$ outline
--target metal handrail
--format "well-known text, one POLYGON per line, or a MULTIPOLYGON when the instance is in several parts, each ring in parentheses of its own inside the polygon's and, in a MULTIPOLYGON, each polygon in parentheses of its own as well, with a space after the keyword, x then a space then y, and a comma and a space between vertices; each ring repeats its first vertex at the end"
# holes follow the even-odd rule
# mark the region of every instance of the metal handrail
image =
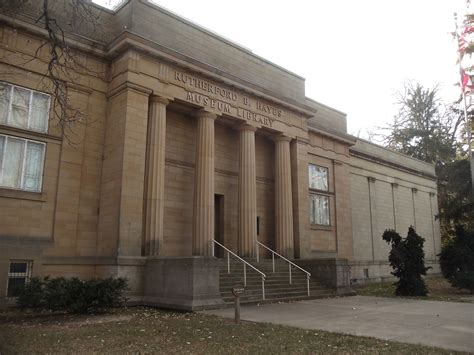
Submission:
MULTIPOLYGON (((262 279, 262 297, 264 301, 265 299, 265 281, 266 275, 248 262, 243 259, 233 252, 217 241, 213 239, 212 241, 216 244, 224 249, 227 253, 227 264, 228 274, 230 274, 230 254, 231 254, 243 263, 244 267, 244 286, 246 286, 247 285, 246 268, 247 265, 254 270, 260 274, 262 279)), ((214 257, 214 248, 212 248, 212 254, 214 257)))
POLYGON ((272 260, 273 274, 275 271, 275 255, 276 255, 288 263, 289 267, 289 283, 291 286, 292 282, 292 277, 291 266, 295 267, 306 274, 307 278, 307 293, 309 297, 310 295, 310 288, 309 283, 311 275, 311 273, 310 273, 294 263, 280 254, 263 244, 257 240, 256 242, 257 248, 257 262, 259 262, 259 254, 258 245, 262 246, 266 249, 272 253, 272 260))

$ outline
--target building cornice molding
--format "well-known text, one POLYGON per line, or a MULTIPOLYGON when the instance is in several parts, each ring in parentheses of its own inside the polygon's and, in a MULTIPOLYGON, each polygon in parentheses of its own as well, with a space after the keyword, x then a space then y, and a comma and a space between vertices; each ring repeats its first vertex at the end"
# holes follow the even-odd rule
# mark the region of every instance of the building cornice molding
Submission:
POLYGON ((125 81, 116 87, 112 89, 107 93, 106 97, 109 99, 121 93, 125 90, 132 90, 141 94, 150 96, 153 92, 154 91, 138 84, 127 81, 125 81))
MULTIPOLYGON (((410 168, 400 164, 378 157, 369 154, 358 150, 351 147, 349 151, 350 156, 352 156, 368 161, 386 166, 401 171, 411 174, 430 179, 436 181, 437 179, 436 175, 429 174, 425 172, 410 168)), ((350 164, 354 166, 356 165, 350 164)))
POLYGON ((265 99, 286 108, 305 116, 306 119, 313 117, 318 111, 305 104, 297 102, 291 99, 285 98, 278 94, 237 77, 220 69, 172 49, 150 40, 138 34, 129 31, 125 31, 112 40, 108 47, 108 57, 112 59, 120 55, 128 50, 135 50, 177 66, 191 71, 220 83, 239 89, 251 95, 265 99))
POLYGON ((308 129, 310 133, 313 132, 330 138, 350 146, 352 146, 357 142, 356 138, 350 135, 342 133, 336 132, 330 132, 327 130, 321 128, 317 128, 309 126, 308 125, 308 129))

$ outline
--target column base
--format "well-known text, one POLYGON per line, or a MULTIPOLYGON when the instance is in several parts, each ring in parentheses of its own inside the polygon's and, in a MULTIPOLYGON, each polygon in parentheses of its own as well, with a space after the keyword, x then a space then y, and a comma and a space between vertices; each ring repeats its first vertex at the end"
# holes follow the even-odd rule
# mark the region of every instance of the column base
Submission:
POLYGON ((193 256, 195 257, 148 257, 145 274, 145 280, 144 305, 188 311, 194 311, 206 309, 223 308, 225 304, 220 295, 219 282, 219 266, 218 259, 211 257, 193 256))

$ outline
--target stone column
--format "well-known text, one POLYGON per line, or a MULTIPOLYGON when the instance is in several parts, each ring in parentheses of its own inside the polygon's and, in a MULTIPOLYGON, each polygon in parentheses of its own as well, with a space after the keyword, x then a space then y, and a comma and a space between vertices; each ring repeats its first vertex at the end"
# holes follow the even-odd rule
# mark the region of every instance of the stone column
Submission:
POLYGON ((247 124, 239 126, 240 136, 239 174, 239 187, 238 210, 238 221, 239 255, 245 257, 256 257, 256 219, 257 215, 256 196, 256 171, 255 148, 255 132, 257 128, 247 124))
POLYGON ((150 100, 148 127, 147 174, 146 201, 145 236, 145 255, 155 256, 160 254, 163 242, 163 226, 164 204, 165 159, 166 121, 166 107, 169 102, 167 99, 153 95, 150 100))
POLYGON ((276 251, 286 257, 292 259, 294 258, 293 216, 292 195, 291 173, 290 144, 291 138, 284 136, 279 136, 275 138, 275 219, 276 251))
POLYGON ((195 166, 194 187, 193 239, 192 251, 193 255, 204 256, 212 256, 212 240, 214 237, 214 193, 215 153, 214 122, 217 117, 215 114, 202 110, 196 114, 198 121, 197 130, 195 166))

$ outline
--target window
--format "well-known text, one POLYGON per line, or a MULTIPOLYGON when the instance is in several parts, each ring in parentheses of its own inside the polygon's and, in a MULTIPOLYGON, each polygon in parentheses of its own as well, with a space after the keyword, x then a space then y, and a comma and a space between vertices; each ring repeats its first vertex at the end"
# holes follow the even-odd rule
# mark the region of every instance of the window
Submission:
POLYGON ((0 82, 0 124, 6 125, 39 132, 47 132, 48 127, 50 96, 39 92, 13 85, 4 82, 0 82))
POLYGON ((309 167, 310 211, 310 223, 316 225, 330 226, 330 215, 329 196, 323 193, 325 192, 329 192, 328 177, 328 168, 310 164, 309 167))
POLYGON ((24 285, 31 278, 32 266, 32 261, 27 261, 15 260, 10 262, 8 276, 7 293, 7 297, 16 297, 18 293, 18 288, 24 285))
POLYGON ((328 169, 324 167, 322 167, 315 165, 310 164, 309 167, 309 182, 310 188, 319 190, 324 191, 328 191, 328 169))
POLYGON ((9 188, 37 192, 41 191, 45 147, 45 143, 29 140, 11 136, 0 135, 0 187, 4 187, 9 188))
POLYGON ((329 197, 327 196, 316 194, 310 194, 310 218, 311 224, 322 225, 330 225, 329 206, 329 197))

